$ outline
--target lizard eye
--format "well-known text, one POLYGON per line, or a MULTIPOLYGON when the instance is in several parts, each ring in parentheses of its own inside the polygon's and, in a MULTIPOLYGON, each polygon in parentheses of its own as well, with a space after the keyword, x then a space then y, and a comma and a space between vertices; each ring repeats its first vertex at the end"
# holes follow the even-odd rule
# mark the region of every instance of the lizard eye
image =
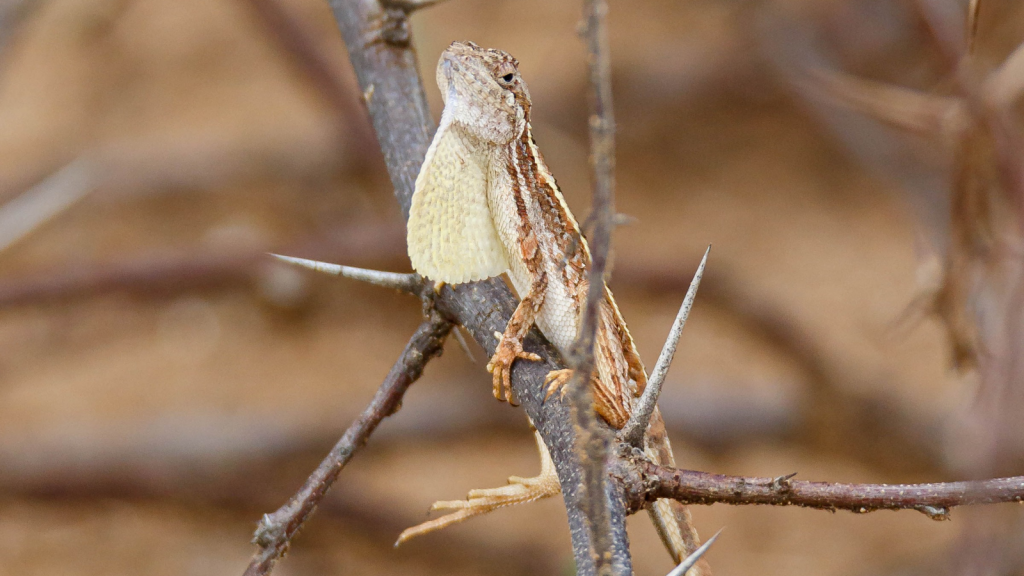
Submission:
POLYGON ((494 79, 506 89, 510 88, 515 79, 516 70, 513 64, 507 62, 503 62, 496 67, 493 71, 494 79))

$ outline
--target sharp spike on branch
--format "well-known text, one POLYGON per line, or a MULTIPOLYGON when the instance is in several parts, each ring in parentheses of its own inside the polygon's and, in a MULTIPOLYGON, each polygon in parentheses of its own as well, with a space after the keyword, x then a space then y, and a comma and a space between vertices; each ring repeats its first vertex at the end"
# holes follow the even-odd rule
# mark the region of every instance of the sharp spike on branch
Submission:
POLYGON ((709 549, 724 530, 724 526, 710 538, 701 546, 691 554, 667 575, 670 576, 684 576, 688 570, 692 568, 709 549))
POLYGON ((476 363, 477 359, 471 350, 465 338, 462 333, 463 327, 458 326, 452 331, 459 345, 472 363, 476 363))
POLYGON ((379 286, 391 288, 418 296, 423 283, 420 276, 412 273, 405 274, 365 269, 276 254, 270 253, 276 258, 285 262, 320 272, 362 281, 379 286))
POLYGON ((648 380, 647 386, 629 420, 623 430, 622 435, 626 442, 635 445, 639 445, 656 406, 666 376, 676 350, 681 333, 689 315, 701 281, 711 246, 709 245, 693 278, 656 364, 648 380))

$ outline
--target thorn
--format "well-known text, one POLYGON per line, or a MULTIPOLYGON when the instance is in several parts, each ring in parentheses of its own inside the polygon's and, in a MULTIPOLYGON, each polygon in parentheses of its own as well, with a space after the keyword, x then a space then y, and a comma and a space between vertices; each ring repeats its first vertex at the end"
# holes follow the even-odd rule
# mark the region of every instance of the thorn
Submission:
POLYGON ((676 350, 680 336, 694 302, 703 274, 711 247, 709 245, 693 278, 656 364, 648 380, 647 386, 622 432, 621 436, 629 443, 635 446, 639 446, 657 403, 663 384, 676 350))
POLYGON ((789 490, 791 486, 790 485, 789 480, 796 476, 799 473, 795 472, 790 474, 776 477, 770 482, 770 488, 774 491, 784 492, 789 490))
POLYGON ((282 261, 310 269, 315 271, 353 279, 384 287, 391 288, 418 296, 422 285, 422 279, 415 273, 405 274, 364 269, 300 258, 281 255, 270 253, 276 258, 282 261))
POLYGON ((281 255, 273 253, 269 254, 280 260, 316 271, 334 275, 342 275, 343 266, 334 264, 300 258, 281 255))
POLYGON ((725 528, 723 527, 710 538, 701 546, 691 554, 667 575, 670 576, 684 576, 688 570, 692 568, 714 543, 725 528))
POLYGON ((276 536, 275 532, 275 528, 273 520, 269 514, 264 514, 261 519, 255 531, 251 543, 264 547, 268 547, 272 545, 276 536))
POLYGON ((477 360, 469 347, 467 342, 462 332, 463 327, 457 325, 453 331, 455 337, 460 346, 472 363, 476 364, 477 360))
POLYGON ((937 507, 925 505, 915 507, 915 509, 923 513, 933 520, 940 521, 950 520, 950 512, 949 508, 942 506, 937 507))

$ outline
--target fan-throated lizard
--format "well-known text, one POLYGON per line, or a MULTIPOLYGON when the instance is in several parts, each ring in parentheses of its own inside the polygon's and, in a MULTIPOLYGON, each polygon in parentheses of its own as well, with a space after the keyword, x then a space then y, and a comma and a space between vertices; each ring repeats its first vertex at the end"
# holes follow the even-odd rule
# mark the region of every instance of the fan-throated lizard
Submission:
MULTIPOLYGON (((515 359, 540 360, 539 356, 524 351, 521 342, 534 324, 564 356, 577 336, 589 286, 590 255, 588 245, 534 142, 531 125, 531 99, 515 58, 504 52, 456 42, 443 52, 435 75, 445 103, 440 123, 416 181, 408 227, 408 251, 414 270, 433 281, 454 284, 470 282, 507 273, 521 299, 489 363, 495 398, 511 399, 509 370, 515 359)), ((647 375, 625 323, 607 286, 600 306, 594 354, 596 369, 591 379, 595 411, 614 428, 621 429, 628 421, 634 402, 646 385, 647 375)), ((547 448, 537 434, 542 460, 542 473, 534 478, 510 477, 508 487, 471 491, 467 500, 434 503, 434 508, 457 511, 404 531, 398 542, 498 508, 559 494, 560 488, 547 448)), ((686 508, 674 501, 659 500, 648 509, 665 545, 677 563, 700 545, 686 508)), ((674 459, 660 414, 655 411, 645 438, 645 453, 657 463, 674 466, 674 459)), ((551 371, 546 381, 549 395, 568 380, 570 370, 551 371)))

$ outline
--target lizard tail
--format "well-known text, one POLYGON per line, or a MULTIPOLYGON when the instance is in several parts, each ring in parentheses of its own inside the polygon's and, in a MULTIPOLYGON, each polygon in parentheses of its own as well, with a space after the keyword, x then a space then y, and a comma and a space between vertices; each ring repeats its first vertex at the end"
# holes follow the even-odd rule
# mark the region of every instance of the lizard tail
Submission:
MULTIPOLYGON (((661 498, 648 507, 648 513, 660 537, 676 564, 680 563, 698 548, 701 544, 699 536, 693 524, 689 509, 677 501, 661 498)), ((664 424, 659 412, 655 411, 652 416, 645 453, 653 461, 661 465, 676 466, 664 424)), ((711 569, 706 560, 702 559, 688 572, 688 576, 711 576, 711 569)))
MULTIPOLYGON (((691 515, 687 507, 673 500, 662 499, 657 501, 648 508, 648 513, 654 525, 666 548, 670 553, 675 563, 680 563, 699 547, 701 543, 697 532, 692 523, 691 515)), ((711 576, 710 567, 706 560, 702 559, 688 572, 688 576, 711 576)))

